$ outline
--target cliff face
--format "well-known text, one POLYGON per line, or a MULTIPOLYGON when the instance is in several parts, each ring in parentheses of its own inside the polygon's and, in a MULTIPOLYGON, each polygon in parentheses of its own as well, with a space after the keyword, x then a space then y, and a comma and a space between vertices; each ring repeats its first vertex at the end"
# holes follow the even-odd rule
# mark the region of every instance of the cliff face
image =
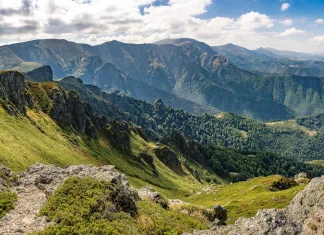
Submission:
POLYGON ((248 234, 266 235, 267 234, 281 234, 279 235, 289 234, 320 235, 324 233, 324 176, 319 178, 315 178, 308 184, 306 188, 295 196, 287 208, 283 209, 273 209, 259 210, 254 218, 240 218, 233 225, 214 227, 213 229, 205 231, 197 231, 193 233, 196 235, 202 235, 225 234, 229 235, 248 234))
POLYGON ((0 72, 0 103, 7 111, 11 115, 18 115, 18 113, 25 114, 26 112, 26 107, 30 102, 30 97, 26 94, 25 87, 24 77, 21 73, 13 71, 6 71, 4 72, 0 72))
MULTIPOLYGON (((0 72, 0 105, 11 115, 26 115, 27 107, 32 108, 39 108, 53 118, 57 122, 71 127, 76 131, 87 135, 92 138, 97 139, 97 134, 96 129, 102 128, 106 123, 105 119, 99 117, 93 113, 91 106, 87 103, 81 101, 79 94, 75 91, 66 92, 64 89, 52 82, 45 82, 39 83, 26 81, 24 75, 18 72, 11 71, 0 72)), ((50 68, 44 67, 33 71, 27 74, 27 78, 37 78, 37 76, 42 77, 42 79, 33 79, 36 80, 52 80, 52 73, 50 68)))

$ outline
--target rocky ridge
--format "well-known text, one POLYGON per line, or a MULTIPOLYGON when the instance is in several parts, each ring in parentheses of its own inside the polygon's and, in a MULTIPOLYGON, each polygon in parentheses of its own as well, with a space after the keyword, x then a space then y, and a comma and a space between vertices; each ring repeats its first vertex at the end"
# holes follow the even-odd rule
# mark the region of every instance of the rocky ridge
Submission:
POLYGON ((314 178, 306 187, 303 191, 299 192, 293 199, 287 208, 283 209, 271 209, 259 210, 255 216, 251 218, 241 218, 236 221, 235 224, 226 226, 216 226, 210 230, 202 231, 194 231, 194 235, 237 235, 246 234, 267 235, 295 235, 299 234, 308 235, 324 235, 324 176, 318 178, 314 178))
POLYGON ((24 77, 21 73, 13 71, 5 71, 0 73, 0 105, 2 105, 10 115, 15 115, 16 117, 19 113, 26 114, 26 106, 31 103, 30 98, 25 91, 25 86, 24 77))
POLYGON ((42 206, 47 202, 47 196, 52 195, 60 184, 61 185, 67 178, 74 176, 79 177, 90 177, 99 180, 104 180, 110 182, 116 182, 120 185, 120 189, 122 196, 128 204, 127 212, 133 216, 136 212, 136 206, 135 202, 138 198, 137 191, 130 186, 126 176, 117 171, 114 166, 108 166, 96 167, 89 165, 68 166, 65 168, 60 168, 53 165, 46 165, 38 163, 29 167, 27 171, 21 173, 18 180, 13 187, 9 188, 9 190, 16 193, 18 197, 14 210, 9 211, 0 221, 0 235, 16 235, 27 234, 31 232, 40 230, 51 224, 46 219, 46 217, 38 217, 37 215, 42 206))

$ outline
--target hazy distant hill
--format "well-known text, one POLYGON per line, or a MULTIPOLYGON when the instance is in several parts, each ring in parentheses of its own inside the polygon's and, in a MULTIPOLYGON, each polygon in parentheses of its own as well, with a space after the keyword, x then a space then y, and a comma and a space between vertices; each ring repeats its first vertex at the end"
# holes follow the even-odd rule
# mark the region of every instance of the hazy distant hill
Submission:
POLYGON ((324 57, 319 55, 314 55, 310 54, 287 51, 283 51, 277 50, 270 48, 259 48, 255 50, 249 50, 245 48, 232 44, 227 44, 225 45, 212 47, 215 51, 224 56, 237 66, 243 69, 264 73, 287 75, 291 74, 295 75, 304 76, 324 76, 324 57))

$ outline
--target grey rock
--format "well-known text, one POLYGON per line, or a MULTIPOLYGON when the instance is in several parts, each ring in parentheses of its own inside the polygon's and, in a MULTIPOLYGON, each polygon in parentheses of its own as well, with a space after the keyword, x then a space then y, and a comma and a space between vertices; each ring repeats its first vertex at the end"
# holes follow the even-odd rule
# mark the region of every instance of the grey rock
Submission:
POLYGON ((155 191, 151 186, 145 186, 138 190, 138 193, 140 200, 148 200, 161 205, 163 208, 167 208, 168 206, 168 200, 164 195, 159 192, 155 191))
POLYGON ((60 168, 53 165, 47 165, 36 163, 35 165, 31 166, 24 172, 19 175, 19 179, 16 185, 9 190, 17 193, 18 199, 15 205, 15 209, 8 212, 6 216, 0 219, 0 235, 11 234, 28 234, 32 232, 41 230, 52 224, 46 221, 46 217, 38 217, 37 215, 42 206, 47 202, 47 196, 53 194, 57 188, 59 186, 67 179, 73 176, 80 177, 90 177, 99 180, 104 180, 119 185, 119 195, 118 199, 115 203, 119 208, 133 216, 137 213, 136 202, 139 199, 137 191, 130 186, 126 176, 118 172, 114 166, 108 166, 97 167, 90 165, 67 166, 66 168, 60 168))
POLYGON ((19 113, 23 114, 26 114, 26 106, 28 105, 28 101, 29 99, 25 92, 25 86, 24 77, 21 73, 13 71, 7 71, 3 72, 0 72, 0 103, 2 103, 7 112, 11 115, 15 115, 16 117, 19 113))
POLYGON ((176 173, 180 175, 183 175, 184 173, 180 162, 178 158, 176 153, 172 150, 166 146, 162 146, 154 149, 154 151, 157 157, 167 166, 176 173))
POLYGON ((324 232, 324 176, 312 179, 305 189, 297 194, 290 203, 288 207, 284 209, 271 209, 259 210, 255 216, 251 218, 239 218, 233 225, 213 227, 212 229, 204 231, 196 231, 192 234, 199 235, 225 234, 228 235, 246 235, 250 234, 261 235, 295 235, 299 234, 306 235, 322 235, 324 232))

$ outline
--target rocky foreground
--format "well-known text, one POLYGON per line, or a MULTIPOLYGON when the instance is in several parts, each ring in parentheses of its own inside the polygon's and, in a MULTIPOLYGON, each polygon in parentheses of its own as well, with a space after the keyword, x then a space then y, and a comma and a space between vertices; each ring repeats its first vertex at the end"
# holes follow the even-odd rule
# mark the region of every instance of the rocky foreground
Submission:
POLYGON ((304 190, 298 193, 293 199, 287 208, 283 209, 271 209, 259 210, 255 216, 251 218, 241 218, 236 221, 234 225, 221 226, 217 226, 209 230, 203 231, 194 231, 194 235, 215 235, 219 234, 234 235, 245 235, 249 234, 264 235, 295 235, 299 234, 310 235, 324 235, 324 176, 311 180, 304 190))
MULTIPOLYGON (((46 196, 54 193, 58 186, 62 184, 64 180, 73 176, 82 177, 90 177, 99 180, 105 180, 111 182, 115 181, 119 183, 123 197, 128 202, 128 213, 133 214, 136 210, 136 206, 135 201, 138 197, 136 190, 129 186, 129 183, 126 176, 120 173, 112 166, 95 167, 90 165, 69 166, 65 168, 60 168, 53 165, 44 165, 38 163, 28 168, 26 172, 21 173, 17 182, 9 190, 16 193, 18 197, 14 210, 9 211, 0 221, 0 235, 20 235, 40 230, 50 225, 44 216, 42 217, 37 216, 40 209, 47 200, 46 196)), ((3 180, 3 186, 5 183, 3 180)))
MULTIPOLYGON (((90 177, 99 180, 104 180, 112 182, 118 182, 122 196, 122 202, 127 208, 126 212, 132 215, 136 213, 136 201, 140 199, 149 199, 166 207, 171 203, 175 203, 175 200, 168 201, 159 194, 148 187, 143 188, 137 191, 130 186, 126 176, 120 173, 112 166, 108 166, 96 167, 89 165, 68 166, 65 168, 60 168, 53 165, 44 165, 38 163, 28 168, 27 172, 22 172, 13 184, 9 185, 4 176, 10 177, 11 173, 10 170, 0 165, 0 191, 7 190, 17 193, 18 199, 13 210, 9 211, 0 221, 0 235, 17 235, 26 234, 43 229, 51 224, 45 217, 37 216, 39 211, 47 200, 47 196, 53 194, 58 187, 68 178, 73 176, 82 177, 90 177)), ((225 226, 217 219, 219 223, 213 223, 214 227, 209 230, 203 231, 195 231, 193 235, 229 234, 234 235, 257 234, 265 234, 287 235, 294 234, 315 234, 324 235, 324 176, 313 179, 304 190, 297 194, 286 209, 275 209, 259 210, 255 217, 238 219, 234 225, 229 225, 225 226)))

